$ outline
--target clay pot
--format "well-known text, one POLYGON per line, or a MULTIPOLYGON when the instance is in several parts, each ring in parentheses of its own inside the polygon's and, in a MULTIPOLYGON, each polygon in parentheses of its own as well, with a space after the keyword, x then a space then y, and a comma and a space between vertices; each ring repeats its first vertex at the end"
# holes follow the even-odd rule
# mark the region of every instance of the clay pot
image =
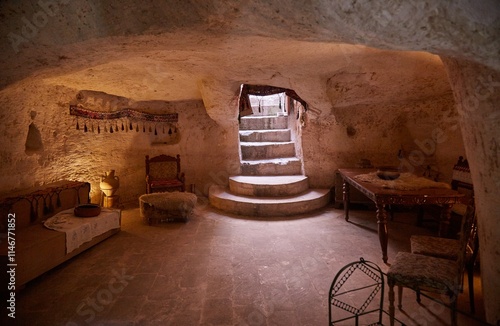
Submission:
POLYGON ((119 187, 119 177, 115 175, 115 170, 110 170, 109 172, 105 172, 105 175, 101 177, 100 188, 106 196, 113 196, 119 187))

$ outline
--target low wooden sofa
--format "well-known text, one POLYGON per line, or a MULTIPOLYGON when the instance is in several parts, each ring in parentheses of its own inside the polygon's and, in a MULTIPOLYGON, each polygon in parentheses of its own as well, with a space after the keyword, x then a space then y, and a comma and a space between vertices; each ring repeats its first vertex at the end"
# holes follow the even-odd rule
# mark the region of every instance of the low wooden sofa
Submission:
MULTIPOLYGON (((61 181, 18 194, 14 194, 0 201, 1 221, 0 257, 2 266, 10 268, 9 263, 15 262, 15 288, 18 289, 30 281, 120 231, 120 228, 112 229, 86 242, 76 249, 68 253, 66 251, 66 233, 46 228, 42 223, 47 219, 64 210, 70 209, 80 204, 89 203, 90 184, 85 182, 61 181), (9 246, 8 242, 13 239, 10 244, 15 246, 9 246)), ((2 278, 9 276, 4 270, 2 278)))

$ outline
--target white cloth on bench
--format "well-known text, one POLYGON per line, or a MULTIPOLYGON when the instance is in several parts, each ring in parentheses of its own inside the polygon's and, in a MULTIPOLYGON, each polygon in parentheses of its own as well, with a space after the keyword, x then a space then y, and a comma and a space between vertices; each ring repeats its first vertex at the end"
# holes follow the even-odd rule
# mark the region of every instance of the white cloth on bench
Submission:
POLYGON ((44 226, 50 229, 66 233, 66 253, 69 253, 77 248, 84 243, 90 241, 95 237, 100 235, 112 229, 120 228, 120 209, 101 208, 101 212, 98 216, 85 218, 75 216, 73 208, 62 211, 51 217, 44 222, 44 226))

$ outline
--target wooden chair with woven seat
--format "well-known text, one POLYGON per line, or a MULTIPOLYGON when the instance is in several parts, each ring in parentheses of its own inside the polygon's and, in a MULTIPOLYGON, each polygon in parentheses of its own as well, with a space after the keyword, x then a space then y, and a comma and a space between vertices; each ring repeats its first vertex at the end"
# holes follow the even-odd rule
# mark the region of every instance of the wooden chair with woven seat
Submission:
MULTIPOLYGON (((413 235, 410 237, 411 253, 452 260, 453 261, 457 260, 460 254, 462 240, 467 242, 465 264, 465 268, 467 272, 470 306, 471 313, 475 314, 474 283, 474 271, 479 248, 479 244, 477 234, 477 227, 475 217, 470 233, 461 235, 461 237, 466 237, 468 240, 460 239, 452 239, 430 236, 413 235)), ((417 301, 420 302, 419 292, 417 292, 417 301)))
MULTIPOLYGON (((394 304, 394 286, 398 285, 398 308, 402 309, 402 291, 403 287, 411 288, 419 294, 423 291, 441 294, 445 294, 449 299, 451 314, 451 326, 457 325, 456 306, 458 296, 461 291, 463 277, 465 266, 468 241, 468 237, 461 238, 457 259, 453 260, 405 252, 399 252, 396 256, 394 261, 391 265, 387 274, 389 289, 389 313, 392 319, 395 311, 394 304)), ((462 221, 461 230, 461 234, 470 234, 475 216, 474 206, 467 206, 467 211, 465 217, 462 221)))
POLYGON ((175 157, 162 154, 158 156, 150 158, 146 154, 146 175, 147 195, 154 192, 171 191, 185 191, 185 174, 181 172, 180 159, 180 154, 175 157))
MULTIPOLYGON (((412 253, 454 260, 458 258, 460 248, 461 238, 466 237, 463 241, 467 241, 466 261, 465 266, 467 271, 470 301, 470 308, 472 313, 475 313, 474 288, 473 278, 476 259, 478 254, 479 244, 477 236, 477 230, 476 219, 474 218, 470 234, 459 234, 457 238, 451 239, 432 236, 412 235, 410 238, 411 251, 412 253)), ((465 201, 467 204, 463 203, 455 204, 452 209, 452 213, 454 217, 464 218, 466 211, 468 205, 474 205, 473 189, 468 162, 463 157, 459 157, 458 162, 454 165, 451 185, 453 189, 463 192, 466 196, 465 201)), ((421 301, 417 292, 417 302, 421 301)))

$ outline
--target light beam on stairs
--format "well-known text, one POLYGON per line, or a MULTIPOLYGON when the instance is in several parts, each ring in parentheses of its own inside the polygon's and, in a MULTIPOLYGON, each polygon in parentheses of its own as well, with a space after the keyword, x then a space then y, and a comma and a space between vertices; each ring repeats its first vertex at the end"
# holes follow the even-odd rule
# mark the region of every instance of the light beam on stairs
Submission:
POLYGON ((288 127, 288 117, 284 116, 274 117, 251 116, 241 118, 239 137, 242 155, 241 166, 242 175, 229 177, 229 187, 214 185, 209 190, 209 200, 211 205, 221 210, 240 215, 268 217, 277 216, 290 216, 305 213, 322 208, 330 202, 330 189, 310 189, 307 176, 302 174, 302 162, 295 154, 295 145, 291 139, 291 133, 288 127))

